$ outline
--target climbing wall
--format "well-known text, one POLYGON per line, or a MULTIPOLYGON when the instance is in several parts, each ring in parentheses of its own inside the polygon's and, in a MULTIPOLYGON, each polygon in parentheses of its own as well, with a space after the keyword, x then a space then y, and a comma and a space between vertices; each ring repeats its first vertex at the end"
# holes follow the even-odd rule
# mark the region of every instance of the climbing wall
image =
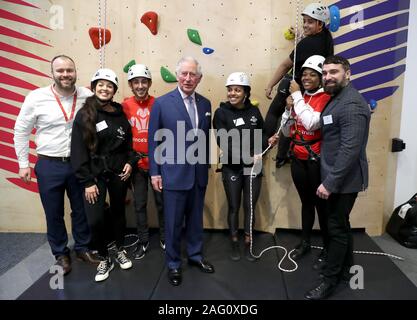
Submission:
MULTIPOLYGON (((203 78, 197 91, 211 100, 214 112, 220 102, 226 100, 225 80, 232 71, 244 71, 250 75, 252 84, 252 98, 257 101, 264 117, 271 101, 265 98, 264 89, 278 64, 285 59, 293 48, 293 41, 284 39, 284 31, 296 22, 297 1, 255 0, 194 0, 107 0, 107 8, 103 8, 105 0, 82 1, 46 0, 33 1, 5 0, 0 2, 0 48, 1 52, 0 129, 0 231, 45 231, 44 215, 37 192, 36 178, 31 185, 23 185, 17 177, 17 165, 13 148, 13 125, 25 95, 32 89, 51 84, 49 59, 61 53, 72 56, 77 65, 78 85, 88 85, 91 77, 101 63, 117 72, 121 85, 115 99, 119 101, 131 95, 125 71, 131 62, 147 64, 153 75, 152 95, 159 96, 175 88, 176 83, 169 80, 178 60, 185 55, 194 56, 202 64, 203 78), (105 50, 96 49, 99 45, 99 26, 107 28, 105 50)), ((340 29, 333 34, 336 44, 336 52, 342 52, 353 64, 355 83, 365 94, 372 107, 377 107, 372 119, 368 153, 370 165, 370 189, 360 195, 352 216, 352 227, 365 227, 372 234, 379 234, 382 230, 384 214, 391 210, 393 185, 395 177, 395 160, 389 152, 390 137, 398 134, 401 106, 402 86, 406 45, 409 1, 355 1, 343 0, 335 3, 341 13, 340 29)), ((300 201, 291 179, 288 165, 277 170, 272 159, 277 152, 274 148, 265 159, 263 189, 256 211, 256 230, 272 231, 276 228, 300 228, 300 201)), ((227 205, 220 176, 212 166, 205 204, 204 222, 206 228, 227 228, 227 205)), ((135 225, 131 201, 128 206, 128 225, 135 225)), ((150 212, 150 226, 157 226, 155 211, 150 212)), ((35 163, 37 157, 31 142, 31 164, 35 163)), ((302 1, 305 5, 313 1, 302 1)), ((326 5, 333 2, 321 1, 326 5)))

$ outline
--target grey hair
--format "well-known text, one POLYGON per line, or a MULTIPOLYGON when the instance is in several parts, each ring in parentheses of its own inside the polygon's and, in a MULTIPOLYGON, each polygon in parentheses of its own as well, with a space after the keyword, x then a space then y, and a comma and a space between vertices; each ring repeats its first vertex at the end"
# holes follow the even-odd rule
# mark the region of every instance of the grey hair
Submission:
POLYGON ((190 56, 185 56, 187 57, 183 57, 178 61, 175 71, 176 69, 176 72, 177 76, 179 72, 183 63, 186 62, 192 62, 196 64, 197 68, 197 73, 198 75, 202 75, 201 65, 199 63, 195 58, 190 56))

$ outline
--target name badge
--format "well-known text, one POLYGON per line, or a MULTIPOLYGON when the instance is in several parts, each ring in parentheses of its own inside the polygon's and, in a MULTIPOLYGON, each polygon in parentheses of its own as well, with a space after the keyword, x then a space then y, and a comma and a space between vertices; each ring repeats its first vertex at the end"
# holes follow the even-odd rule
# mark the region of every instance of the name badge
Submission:
POLYGON ((72 130, 73 122, 73 120, 70 120, 66 122, 65 126, 66 130, 72 130))
POLYGON ((233 121, 236 127, 239 126, 244 125, 245 123, 243 119, 244 118, 237 118, 239 119, 234 119, 233 121))
POLYGON ((328 115, 323 117, 323 121, 324 125, 332 124, 333 122, 332 115, 328 115))
POLYGON ((105 120, 102 121, 96 124, 96 128, 97 132, 99 132, 107 128, 108 128, 108 126, 105 120))

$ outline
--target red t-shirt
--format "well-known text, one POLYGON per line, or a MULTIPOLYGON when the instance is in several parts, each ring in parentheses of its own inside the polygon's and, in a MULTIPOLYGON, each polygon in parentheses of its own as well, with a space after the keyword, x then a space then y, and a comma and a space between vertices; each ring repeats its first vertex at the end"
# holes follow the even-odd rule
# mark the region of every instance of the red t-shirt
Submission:
MULTIPOLYGON (((300 141, 307 141, 318 140, 318 141, 310 145, 311 150, 315 153, 319 155, 320 154, 321 140, 321 128, 312 131, 306 129, 302 124, 293 111, 292 116, 296 118, 296 123, 291 126, 290 130, 290 134, 291 138, 300 141)), ((321 112, 324 108, 327 103, 330 99, 330 95, 326 93, 322 92, 314 95, 313 96, 305 94, 304 97, 304 101, 312 107, 314 111, 321 112)), ((296 158, 303 160, 309 160, 309 152, 305 146, 299 145, 292 143, 291 147, 293 151, 296 158)))
POLYGON ((147 99, 143 101, 137 101, 134 96, 125 99, 122 103, 123 110, 132 128, 133 148, 136 152, 141 153, 147 156, 142 158, 138 161, 138 167, 149 171, 148 151, 148 132, 150 113, 153 104, 155 99, 151 96, 147 99))

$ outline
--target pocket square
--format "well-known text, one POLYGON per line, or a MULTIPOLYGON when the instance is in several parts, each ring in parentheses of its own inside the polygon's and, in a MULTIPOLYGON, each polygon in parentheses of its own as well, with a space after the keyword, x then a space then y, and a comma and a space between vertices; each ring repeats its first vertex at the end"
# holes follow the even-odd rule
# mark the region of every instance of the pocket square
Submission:
POLYGON ((211 113, 210 112, 206 112, 205 115, 206 116, 211 116, 211 113))

